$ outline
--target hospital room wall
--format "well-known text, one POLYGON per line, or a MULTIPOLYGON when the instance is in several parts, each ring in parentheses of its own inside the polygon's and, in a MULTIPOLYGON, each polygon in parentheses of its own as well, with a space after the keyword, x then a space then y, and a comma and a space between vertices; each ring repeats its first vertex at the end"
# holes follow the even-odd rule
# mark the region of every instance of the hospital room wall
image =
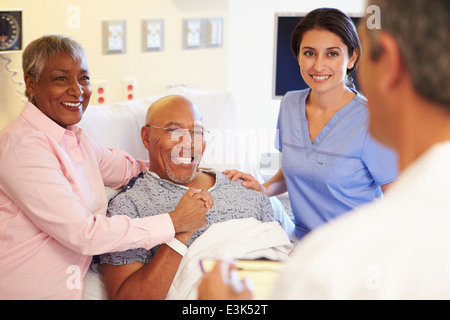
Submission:
MULTIPOLYGON (((225 27, 228 23, 228 0, 133 0, 129 1, 89 0, 42 0, 38 1, 24 0, 0 0, 0 9, 23 9, 24 47, 33 40, 45 34, 65 34, 80 42, 86 48, 92 82, 107 80, 108 98, 109 103, 125 100, 122 93, 122 79, 127 78, 137 78, 137 98, 151 96, 165 92, 168 86, 185 84, 207 90, 227 90, 227 60, 228 50, 227 28, 223 29, 223 46, 198 49, 183 49, 183 19, 192 18, 223 18, 225 27), (126 20, 126 54, 118 54, 104 55, 102 51, 102 21, 126 20), (164 50, 156 52, 143 52, 141 45, 141 19, 164 19, 164 50), (72 19, 76 19, 74 8, 79 11, 79 25, 72 19)), ((11 74, 5 69, 6 61, 0 58, 0 130, 18 114, 23 106, 22 96, 16 92, 16 86, 11 80, 11 74)), ((21 52, 3 55, 14 60, 9 64, 11 69, 19 71, 14 80, 22 81, 21 52)), ((22 84, 20 91, 25 91, 22 84)), ((96 103, 91 99, 91 104, 96 103)))
MULTIPOLYGON (((308 12, 313 9, 325 6, 336 7, 348 13, 361 13, 365 11, 365 0, 160 0, 135 0, 128 2, 113 2, 106 0, 44 0, 40 1, 18 0, 1 0, 0 9, 19 8, 24 9, 24 46, 42 34, 59 33, 67 34, 82 43, 87 52, 92 80, 108 80, 109 102, 122 101, 121 79, 128 77, 136 77, 138 81, 138 97, 154 95, 165 91, 169 85, 187 84, 207 90, 227 90, 232 93, 237 103, 241 127, 262 132, 261 152, 273 151, 273 137, 280 100, 272 98, 274 27, 275 13, 308 12), (191 50, 183 50, 182 45, 182 18, 204 18, 206 17, 222 17, 224 21, 224 38, 223 47, 191 50), (127 20, 127 53, 120 55, 102 55, 101 22, 105 20, 121 20, 127 20), (164 51, 159 52, 141 52, 141 19, 164 19, 165 33, 164 51), (71 15, 68 9, 72 4, 80 8, 80 27, 70 29, 67 23, 71 15)), ((5 68, 5 61, 0 60, 0 129, 21 111, 23 104, 21 97, 16 91, 16 85, 10 81, 11 75, 5 68)), ((15 79, 22 80, 21 61, 20 53, 5 55, 12 58, 11 68, 19 71, 15 79)))

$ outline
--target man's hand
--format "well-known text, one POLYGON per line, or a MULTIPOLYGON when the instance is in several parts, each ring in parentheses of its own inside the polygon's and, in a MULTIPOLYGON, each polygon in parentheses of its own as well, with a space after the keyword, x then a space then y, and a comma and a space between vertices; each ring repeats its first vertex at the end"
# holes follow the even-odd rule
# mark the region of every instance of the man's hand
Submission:
POLYGON ((193 236, 194 232, 181 232, 176 234, 175 237, 177 239, 181 242, 186 245, 187 243, 190 239, 193 236))
POLYGON ((186 232, 194 232, 206 224, 207 222, 206 214, 213 205, 214 203, 211 195, 208 191, 192 189, 189 189, 180 200, 174 211, 169 214, 171 218, 175 229, 175 233, 186 232))

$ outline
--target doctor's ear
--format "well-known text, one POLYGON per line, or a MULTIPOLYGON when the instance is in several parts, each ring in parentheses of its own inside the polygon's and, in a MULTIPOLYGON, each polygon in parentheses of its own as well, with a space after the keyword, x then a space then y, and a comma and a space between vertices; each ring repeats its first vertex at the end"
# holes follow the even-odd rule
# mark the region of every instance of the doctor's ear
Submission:
POLYGON ((406 74, 406 70, 399 46, 394 37, 386 32, 379 33, 378 42, 382 50, 382 51, 377 63, 380 63, 381 70, 384 75, 383 80, 386 90, 390 90, 399 84, 406 74))

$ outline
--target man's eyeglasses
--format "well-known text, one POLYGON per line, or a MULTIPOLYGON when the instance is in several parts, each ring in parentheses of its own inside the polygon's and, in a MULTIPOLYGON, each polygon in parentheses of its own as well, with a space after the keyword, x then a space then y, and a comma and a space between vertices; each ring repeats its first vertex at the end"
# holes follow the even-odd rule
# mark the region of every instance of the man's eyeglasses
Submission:
POLYGON ((210 131, 205 130, 202 128, 194 129, 174 128, 167 128, 149 125, 144 125, 147 127, 159 129, 164 130, 166 134, 170 135, 172 137, 174 136, 178 138, 184 136, 188 131, 192 139, 203 139, 204 135, 210 131))

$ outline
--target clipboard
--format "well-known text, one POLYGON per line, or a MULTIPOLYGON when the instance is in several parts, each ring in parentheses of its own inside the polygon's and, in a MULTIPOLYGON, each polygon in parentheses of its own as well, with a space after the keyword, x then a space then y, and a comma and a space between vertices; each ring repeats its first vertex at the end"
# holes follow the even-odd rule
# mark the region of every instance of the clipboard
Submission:
MULTIPOLYGON (((236 268, 235 270, 241 279, 245 279, 246 278, 251 280, 254 286, 253 296, 255 300, 264 300, 268 299, 281 269, 284 264, 280 261, 268 260, 264 259, 258 260, 250 260, 240 259, 235 261, 236 268)), ((212 259, 202 259, 200 262, 200 267, 204 273, 210 272, 214 267, 217 261, 212 259)))

